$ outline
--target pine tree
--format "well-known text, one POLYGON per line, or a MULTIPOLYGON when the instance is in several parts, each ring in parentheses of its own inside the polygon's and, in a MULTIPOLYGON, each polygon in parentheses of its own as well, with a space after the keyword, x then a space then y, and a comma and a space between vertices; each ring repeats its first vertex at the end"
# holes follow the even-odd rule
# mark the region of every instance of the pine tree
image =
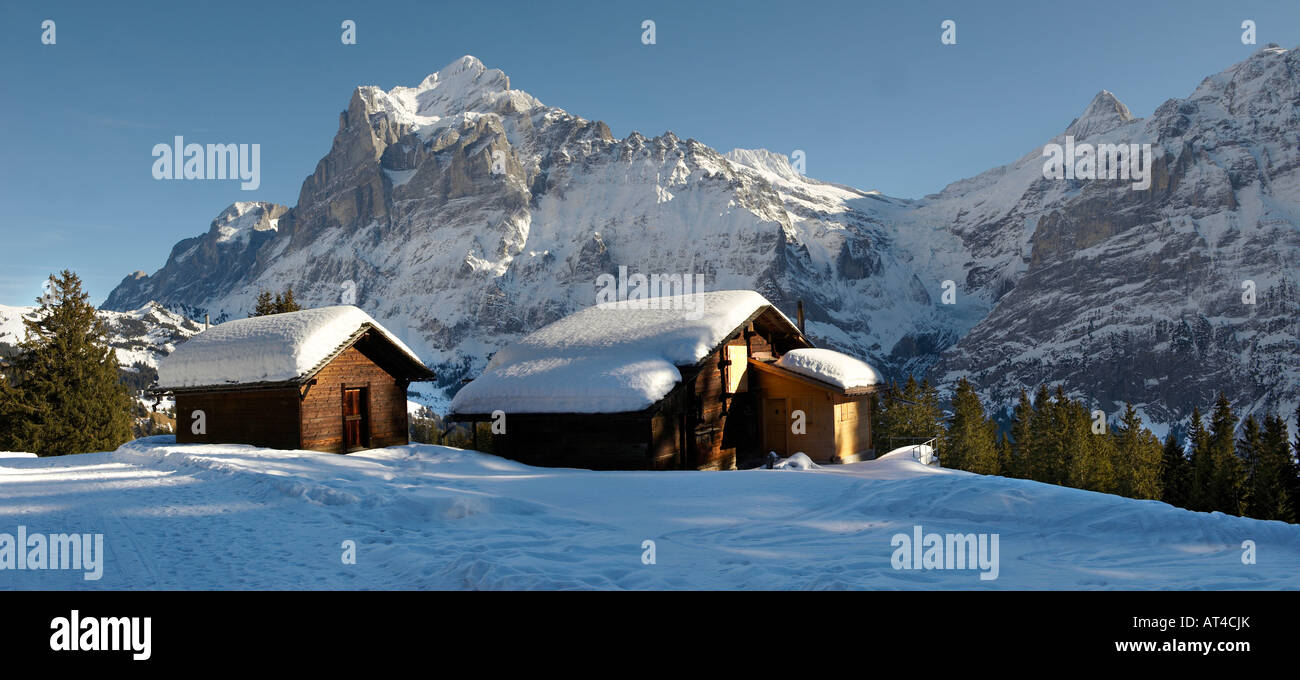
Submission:
POLYGON ((996 457, 1000 476, 1011 476, 1010 471, 1014 468, 1013 453, 1011 444, 1006 431, 1000 431, 995 421, 990 420, 989 425, 995 434, 996 442, 996 457))
POLYGON ((302 309, 295 300, 292 286, 288 286, 285 291, 281 300, 280 298, 277 310, 278 313, 292 312, 299 311, 302 309))
POLYGON ((899 388, 896 381, 891 381, 884 390, 880 392, 877 404, 878 408, 874 411, 873 434, 878 454, 886 453, 894 448, 897 436, 894 432, 894 422, 896 415, 895 395, 899 394, 899 388))
POLYGON ((292 286, 288 286, 282 294, 278 292, 273 295, 270 291, 261 290, 256 299, 255 308, 249 317, 256 317, 282 313, 298 311, 302 309, 295 299, 292 286))
MULTIPOLYGON (((920 386, 920 397, 913 420, 916 424, 915 437, 933 437, 942 440, 945 431, 943 410, 940 405, 940 399, 937 387, 925 379, 920 386)), ((942 441, 938 441, 938 445, 943 446, 942 441)))
POLYGON ((943 461, 945 467, 962 469, 981 474, 995 475, 1000 473, 997 456, 996 427, 987 418, 974 387, 963 377, 957 385, 953 401, 953 414, 946 434, 943 461))
POLYGON ((12 387, 8 378, 4 373, 5 369, 12 372, 12 368, 7 366, 6 362, 0 359, 0 451, 16 451, 22 449, 18 435, 18 423, 22 421, 25 411, 22 404, 19 391, 12 387))
POLYGON ((942 413, 939 407, 937 390, 927 382, 919 383, 910 375, 901 393, 896 385, 886 393, 881 416, 882 423, 881 428, 890 437, 895 438, 894 445, 900 446, 910 443, 917 443, 942 433, 941 421, 942 413))
POLYGON ((262 290, 258 293, 254 310, 249 317, 258 317, 276 313, 275 303, 273 302, 271 292, 266 290, 262 290))
POLYGON ((876 451, 876 456, 887 452, 883 447, 887 445, 888 434, 884 431, 882 414, 883 402, 880 393, 873 392, 869 395, 868 401, 870 424, 871 443, 876 451))
POLYGON ((1190 490, 1190 465, 1172 429, 1166 438, 1163 450, 1161 465, 1162 494, 1161 499, 1165 502, 1178 507, 1187 507, 1190 490))
POLYGON ((1058 429, 1058 417, 1046 385, 1040 385, 1035 394, 1033 402, 1033 410, 1027 430, 1025 450, 1025 461, 1029 479, 1047 483, 1058 483, 1051 459, 1052 434, 1058 429))
POLYGON ((1013 412, 1010 434, 1010 459, 1009 470, 1003 471, 1010 476, 1021 478, 1030 478, 1029 463, 1032 455, 1030 426, 1033 418, 1033 405, 1029 398, 1027 391, 1021 389, 1019 400, 1013 412))
POLYGON ((1087 432, 1091 435, 1091 424, 1086 410, 1079 404, 1077 410, 1074 403, 1065 394, 1062 386, 1058 385, 1050 402, 1051 407, 1048 420, 1046 456, 1050 466, 1049 480, 1054 484, 1068 485, 1074 457, 1077 452, 1088 450, 1093 443, 1081 437, 1084 431, 1076 429, 1078 412, 1083 411, 1083 421, 1088 423, 1087 432))
POLYGON ((1247 468, 1245 500, 1245 515, 1261 519, 1294 521, 1288 489, 1292 463, 1289 450, 1289 437, 1285 421, 1282 417, 1271 414, 1265 417, 1262 432, 1255 424, 1253 416, 1247 419, 1242 438, 1238 443, 1247 468))
POLYGON ((1291 504, 1291 513, 1294 521, 1300 521, 1300 405, 1296 412, 1296 422, 1297 426, 1296 437, 1288 456, 1291 463, 1291 472, 1288 487, 1288 493, 1291 504))
POLYGON ((1211 427, 1208 442, 1208 449, 1213 467, 1209 482, 1209 493, 1210 509, 1230 514, 1240 515, 1242 511, 1242 492, 1244 484, 1244 470, 1236 451, 1235 434, 1237 419, 1225 395, 1221 392, 1217 400, 1211 418, 1211 427))
POLYGON ((1235 443, 1235 452, 1241 463, 1243 483, 1241 496, 1242 514, 1249 514, 1249 510, 1255 499, 1251 497, 1256 490, 1255 486, 1259 481, 1258 477, 1264 456, 1263 443, 1263 433, 1255 416, 1252 414, 1247 416, 1242 425, 1242 438, 1235 443))
POLYGON ((49 293, 38 299, 40 306, 31 317, 24 319, 26 338, 20 345, 12 367, 13 382, 16 389, 16 403, 10 407, 19 412, 13 427, 18 448, 45 456, 112 450, 131 438, 131 398, 120 381, 115 351, 107 345, 103 325, 76 275, 65 269, 57 278, 51 275, 49 293))
POLYGON ((1134 477, 1133 498, 1159 500, 1163 495, 1163 479, 1161 473, 1163 450, 1162 444, 1158 437, 1148 429, 1142 427, 1141 434, 1141 445, 1138 470, 1134 477))
POLYGON ((1269 453, 1270 465, 1274 471, 1276 481, 1272 481, 1281 497, 1276 506, 1276 515, 1274 519, 1290 522, 1300 521, 1300 515, 1295 512, 1295 500, 1292 494, 1294 463, 1291 454, 1288 427, 1285 417, 1279 414, 1274 416, 1272 426, 1266 424, 1264 438, 1266 448, 1269 453))
POLYGON ((1116 482, 1116 492, 1124 496, 1142 499, 1158 499, 1161 495, 1160 469, 1162 452, 1159 442, 1150 431, 1142 427, 1142 421, 1131 403, 1126 403, 1124 412, 1112 436, 1112 446, 1115 456, 1113 463, 1116 482))
POLYGON ((1209 435, 1205 430, 1202 415, 1198 406, 1194 406, 1188 432, 1188 444, 1190 451, 1190 463, 1191 481, 1187 508, 1205 512, 1214 509, 1211 490, 1211 480, 1213 476, 1213 460, 1210 454, 1209 435))
POLYGON ((1062 392, 1058 391, 1058 404, 1061 414, 1060 448, 1069 453, 1061 460, 1065 470, 1064 484, 1072 487, 1104 493, 1116 493, 1117 485, 1113 462, 1115 455, 1111 437, 1107 434, 1093 433, 1091 413, 1083 403, 1071 400, 1065 400, 1062 392))

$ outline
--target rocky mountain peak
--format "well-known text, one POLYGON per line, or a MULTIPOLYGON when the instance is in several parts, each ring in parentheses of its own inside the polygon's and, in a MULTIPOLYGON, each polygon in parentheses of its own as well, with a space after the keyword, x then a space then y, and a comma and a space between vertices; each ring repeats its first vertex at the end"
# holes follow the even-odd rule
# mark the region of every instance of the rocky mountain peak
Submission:
POLYGON ((425 78, 415 87, 398 86, 386 92, 372 87, 372 93, 383 95, 377 99, 387 100, 376 102, 377 108, 385 109, 411 119, 415 127, 436 122, 445 117, 466 113, 496 113, 504 104, 516 110, 523 110, 542 105, 527 93, 511 90, 509 77, 500 69, 489 69, 477 58, 466 55, 425 78))
POLYGON ((1090 136, 1107 132, 1135 120, 1128 108, 1113 93, 1103 89, 1094 97, 1085 110, 1067 129, 1065 134, 1072 136, 1077 140, 1083 140, 1090 136))
POLYGON ((238 239, 246 241, 253 232, 274 231, 278 229, 279 218, 289 209, 285 206, 269 202, 257 201, 253 202, 237 202, 230 205, 213 220, 210 229, 220 243, 238 239))

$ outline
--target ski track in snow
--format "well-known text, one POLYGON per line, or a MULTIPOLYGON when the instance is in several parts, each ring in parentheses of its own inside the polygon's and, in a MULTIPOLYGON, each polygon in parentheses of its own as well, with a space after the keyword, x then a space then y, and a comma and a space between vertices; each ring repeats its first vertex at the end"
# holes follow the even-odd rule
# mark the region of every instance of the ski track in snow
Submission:
POLYGON ((80 571, 0 571, 0 589, 1039 589, 1279 589, 1300 587, 1300 526, 1185 511, 1164 504, 924 466, 904 456, 814 470, 759 470, 732 472, 606 472, 535 468, 476 452, 420 444, 342 455, 230 445, 178 446, 171 437, 154 437, 127 444, 115 452, 42 459, 0 458, 0 532, 103 532, 107 557, 101 581, 85 581, 80 571), (890 538, 919 524, 928 532, 999 533, 1000 573, 996 581, 980 581, 978 570, 894 570, 890 538), (341 564, 342 541, 357 541, 357 565, 341 564), (1242 540, 1256 541, 1258 564, 1241 564, 1242 540), (642 541, 656 541, 657 564, 642 565, 642 541))

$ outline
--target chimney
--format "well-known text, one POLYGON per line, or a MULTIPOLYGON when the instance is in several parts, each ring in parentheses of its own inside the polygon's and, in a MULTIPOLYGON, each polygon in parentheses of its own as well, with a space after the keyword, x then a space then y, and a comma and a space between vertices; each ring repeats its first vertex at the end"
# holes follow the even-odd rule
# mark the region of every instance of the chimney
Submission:
POLYGON ((803 301, 801 299, 797 301, 797 322, 800 333, 805 335, 805 318, 803 301))

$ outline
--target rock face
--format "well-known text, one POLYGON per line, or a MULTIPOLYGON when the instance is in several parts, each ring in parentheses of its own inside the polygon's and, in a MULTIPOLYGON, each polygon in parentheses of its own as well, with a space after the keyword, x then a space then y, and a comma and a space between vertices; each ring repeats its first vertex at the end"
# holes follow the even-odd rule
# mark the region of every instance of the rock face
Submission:
MULTIPOLYGON (((1150 144, 1155 156, 1150 189, 1135 190, 1125 181, 1033 180, 1008 214, 1025 215, 1024 270, 985 318, 944 354, 931 371, 946 383, 965 375, 997 402, 1013 399, 1021 388, 1057 382, 1111 414, 1131 400, 1154 422, 1178 422, 1198 403, 1204 409, 1220 389, 1226 391, 1242 411, 1277 408, 1290 415, 1300 397, 1300 304, 1295 267, 1300 260, 1300 231, 1296 221, 1300 190, 1300 53, 1268 46, 1244 62, 1205 80, 1188 99, 1166 101, 1149 119, 1135 119, 1108 93, 1102 92, 1068 131, 1077 141, 1150 144), (1255 304, 1243 300, 1253 282, 1255 304)), ((1042 158, 1028 157, 1001 172, 1013 174, 1041 169, 1042 158)))
POLYGON ((868 358, 891 377, 928 371, 943 384, 968 375, 985 395, 1003 400, 1042 382, 1059 382, 1107 407, 1119 399, 1148 405, 1148 416, 1169 423, 1222 388, 1246 409, 1295 405, 1298 384, 1294 266, 1300 246, 1296 222, 1300 56, 1272 46, 1202 84, 1189 99, 1166 101, 1149 120, 1135 119, 1113 95, 1102 91, 1055 141, 1150 143, 1158 152, 1150 189, 1135 192, 1128 181, 1045 180, 1041 149, 919 200, 902 200, 800 176, 784 156, 761 150, 718 151, 676 135, 612 137, 608 127, 544 105, 472 57, 463 57, 412 88, 357 88, 343 114, 332 148, 303 186, 295 208, 263 203, 236 204, 216 219, 207 234, 178 243, 161 271, 127 276, 104 305, 125 310, 155 299, 198 319, 246 316, 258 290, 291 286, 308 306, 354 300, 433 363, 447 388, 478 372, 491 352, 519 335, 593 302, 601 274, 704 275, 707 289, 754 288, 792 314, 796 299, 805 301, 809 333, 817 342, 868 358), (1257 305, 1241 305, 1244 279, 1256 282, 1257 305))
POLYGON ((148 302, 156 300, 193 318, 202 319, 207 307, 201 302, 209 292, 240 285, 257 275, 259 256, 267 255, 262 248, 277 235, 282 220, 290 212, 286 206, 263 202, 238 202, 230 206, 214 219, 207 233, 180 242, 174 247, 164 267, 150 277, 140 270, 128 276, 109 295, 102 307, 108 310, 126 311, 138 308, 148 302))

